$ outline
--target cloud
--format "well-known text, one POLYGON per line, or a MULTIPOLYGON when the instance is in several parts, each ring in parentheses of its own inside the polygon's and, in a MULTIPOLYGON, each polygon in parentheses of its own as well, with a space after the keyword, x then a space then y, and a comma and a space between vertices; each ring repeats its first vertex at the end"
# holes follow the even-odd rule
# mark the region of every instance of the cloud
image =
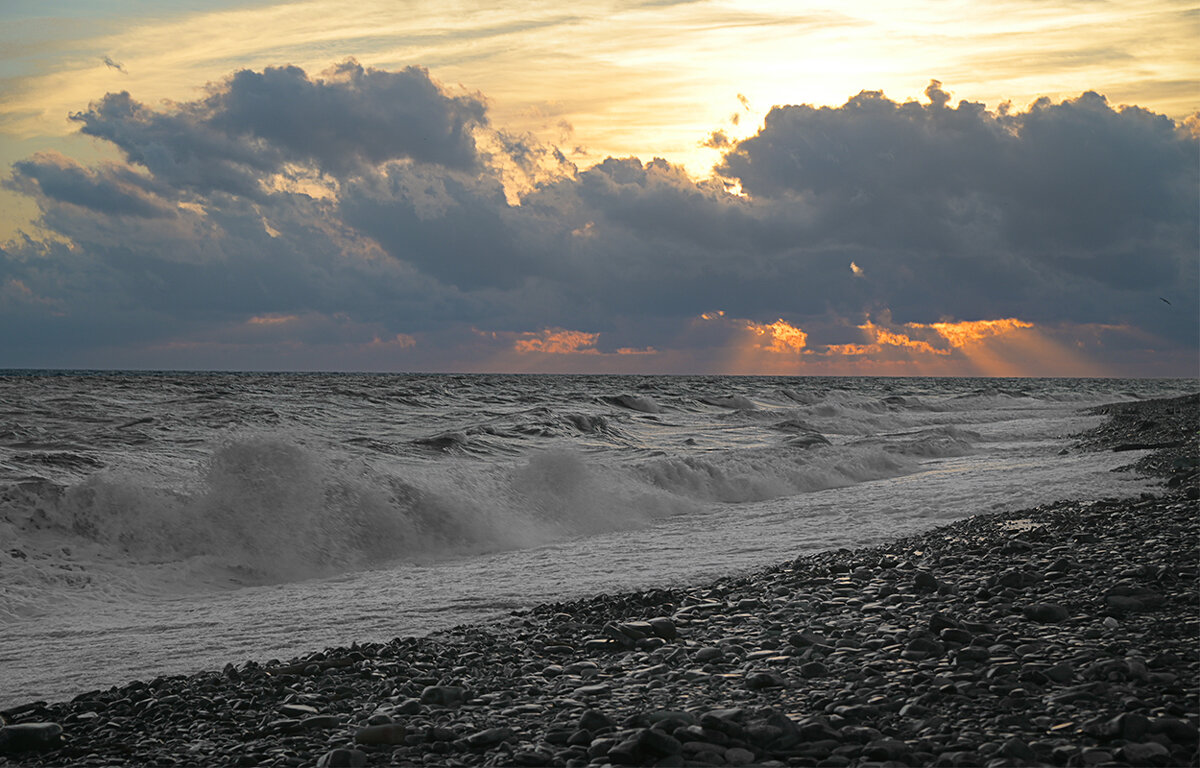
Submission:
POLYGON ((267 68, 262 72, 241 70, 203 103, 207 125, 228 136, 256 139, 279 151, 289 161, 311 162, 327 173, 342 177, 391 160, 405 158, 468 171, 478 162, 472 129, 487 122, 483 100, 472 95, 451 96, 433 81, 426 69, 412 66, 396 72, 365 68, 349 59, 314 80, 296 66, 267 68))
POLYGON ((121 150, 125 162, 86 164, 47 152, 15 164, 9 186, 38 204, 45 239, 15 239, 0 252, 0 352, 15 363, 176 365, 188 353, 213 365, 478 370, 480 366, 739 372, 1024 372, 1088 369, 1087 359, 1109 360, 1107 371, 1194 371, 1197 354, 1197 139, 1185 127, 1136 107, 1113 108, 1098 94, 994 112, 952 99, 936 80, 927 90, 928 103, 892 101, 880 93, 862 92, 839 107, 777 106, 754 136, 728 143, 716 178, 697 179, 665 159, 611 158, 580 171, 558 149, 492 126, 481 95, 448 92, 419 67, 387 72, 344 61, 316 78, 293 66, 236 72, 194 101, 150 107, 127 93, 107 94, 73 117, 81 131, 121 150))
POLYGON ((574 354, 600 354, 594 345, 599 337, 598 333, 589 333, 564 329, 545 329, 536 333, 525 333, 513 342, 513 349, 520 354, 536 353, 561 355, 574 354))
POLYGON ((764 344, 760 345, 768 351, 778 353, 797 353, 803 351, 807 343, 807 335, 803 330, 788 323, 781 318, 770 324, 762 324, 751 321, 746 321, 746 328, 754 335, 763 339, 764 344))
POLYGON ((1170 119, 1133 107, 1113 109, 1101 95, 1091 92, 1058 104, 1039 99, 1026 113, 995 114, 965 100, 952 109, 939 81, 932 81, 926 92, 932 103, 896 103, 877 92, 863 91, 841 107, 777 106, 767 115, 763 129, 726 154, 719 171, 737 181, 748 194, 767 198, 794 197, 812 202, 817 223, 811 234, 828 242, 848 242, 867 247, 930 252, 950 260, 960 257, 996 259, 1009 252, 1027 264, 1117 287, 1145 288, 1178 279, 1191 258, 1182 246, 1195 231, 1197 188, 1195 147, 1170 119))
POLYGON ((89 169, 58 153, 38 153, 29 160, 14 164, 12 180, 6 185, 33 198, 42 197, 88 209, 99 214, 151 218, 173 215, 173 205, 158 196, 155 181, 133 172, 128 168, 113 164, 104 164, 94 169, 89 169))
POLYGON ((486 123, 486 108, 478 96, 449 96, 422 68, 412 67, 396 72, 367 69, 349 59, 314 80, 298 67, 269 67, 260 72, 241 70, 211 88, 208 97, 159 112, 138 102, 127 92, 106 95, 86 110, 71 115, 82 133, 111 142, 122 150, 129 162, 144 167, 162 181, 199 193, 222 192, 249 197, 261 197, 261 187, 291 163, 300 163, 339 178, 364 172, 390 160, 409 160, 465 170, 475 169, 478 161, 472 130, 486 123))

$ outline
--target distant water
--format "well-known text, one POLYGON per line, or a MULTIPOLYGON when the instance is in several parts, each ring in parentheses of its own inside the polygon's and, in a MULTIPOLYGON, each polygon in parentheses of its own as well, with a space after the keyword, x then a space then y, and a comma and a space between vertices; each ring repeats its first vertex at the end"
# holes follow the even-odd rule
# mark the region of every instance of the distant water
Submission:
POLYGON ((1150 485, 1112 469, 1138 455, 1060 453, 1071 435, 1101 422, 1081 410, 1100 403, 1180 394, 1195 387, 1191 381, 1059 379, 953 379, 291 374, 5 373, 0 383, 0 708, 29 700, 69 698, 85 690, 364 641, 377 641, 493 618, 520 606, 602 591, 675 583, 767 565, 805 552, 870 544, 977 513, 1021 508, 1058 499, 1134 495, 1150 485))

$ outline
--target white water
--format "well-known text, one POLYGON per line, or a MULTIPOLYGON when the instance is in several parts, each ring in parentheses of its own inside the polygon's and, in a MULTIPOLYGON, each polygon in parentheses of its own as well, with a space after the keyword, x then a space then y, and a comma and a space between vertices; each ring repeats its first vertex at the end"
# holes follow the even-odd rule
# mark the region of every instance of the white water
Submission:
MULTIPOLYGON (((142 440, 86 441, 87 423, 50 408, 41 419, 30 417, 31 385, 9 387, 26 399, 5 454, 9 481, 0 510, 0 610, 0 705, 72 696, 85 690, 254 659, 284 658, 328 646, 384 640, 502 616, 513 608, 605 591, 687 582, 718 574, 756 569, 806 552, 876 543, 971 514, 1026 507, 1061 499, 1133 495, 1151 485, 1112 468, 1137 460, 1135 454, 1059 454, 1069 435, 1100 423, 1080 407, 1127 397, 1132 386, 1149 395, 1174 394, 1172 383, 1023 382, 1036 396, 978 394, 961 382, 850 380, 844 389, 784 390, 776 380, 650 379, 634 404, 605 401, 615 381, 602 377, 551 379, 555 392, 530 395, 525 379, 490 388, 478 383, 370 425, 359 423, 358 401, 331 405, 327 380, 313 393, 266 378, 248 407, 244 390, 214 398, 227 408, 218 428, 166 427, 142 440), (416 441, 450 433, 458 435, 449 454, 416 441), (879 394, 901 387, 909 401, 885 403, 879 394)), ((118 401, 112 383, 75 380, 66 395, 111 405, 118 401)), ((189 386, 182 378, 134 388, 134 397, 189 386)), ((152 428, 172 418, 167 407, 142 402, 132 412, 153 411, 152 428)), ((365 391, 393 393, 402 388, 380 376, 365 391)), ((438 384, 437 377, 417 377, 404 393, 438 384)), ((370 409, 390 410, 385 398, 370 409)))

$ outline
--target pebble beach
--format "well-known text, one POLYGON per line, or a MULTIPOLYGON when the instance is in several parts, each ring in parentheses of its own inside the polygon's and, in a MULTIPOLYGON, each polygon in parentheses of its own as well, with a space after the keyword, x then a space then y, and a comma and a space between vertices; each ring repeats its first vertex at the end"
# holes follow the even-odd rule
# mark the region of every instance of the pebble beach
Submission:
POLYGON ((520 611, 501 623, 320 651, 292 659, 232 662, 222 670, 160 678, 82 694, 67 702, 32 702, 0 712, 0 765, 458 766, 715 765, 842 766, 1197 766, 1200 741, 1200 395, 1101 407, 1108 421, 1062 450, 1141 451, 1126 470, 1161 477, 1159 492, 1130 499, 1063 501, 1017 512, 977 516, 877 547, 824 552, 703 584, 593 597, 520 611))

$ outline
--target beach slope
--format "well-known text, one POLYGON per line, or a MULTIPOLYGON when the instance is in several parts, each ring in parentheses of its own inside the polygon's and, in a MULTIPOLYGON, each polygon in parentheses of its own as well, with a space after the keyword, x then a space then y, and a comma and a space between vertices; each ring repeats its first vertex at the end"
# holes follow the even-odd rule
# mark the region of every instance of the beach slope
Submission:
POLYGON ((1064 501, 1020 512, 974 517, 880 547, 807 556, 760 571, 692 587, 609 595, 538 607, 495 625, 459 628, 433 636, 331 649, 282 663, 228 665, 223 671, 164 678, 84 694, 67 703, 32 703, 0 713, 0 765, 554 765, 776 765, 817 766, 1196 765, 1200 719, 1200 525, 1196 443, 1200 428, 1200 396, 1105 407, 1107 422, 1065 450, 1145 450, 1129 469, 1162 476, 1162 493, 1133 499, 1064 501))

